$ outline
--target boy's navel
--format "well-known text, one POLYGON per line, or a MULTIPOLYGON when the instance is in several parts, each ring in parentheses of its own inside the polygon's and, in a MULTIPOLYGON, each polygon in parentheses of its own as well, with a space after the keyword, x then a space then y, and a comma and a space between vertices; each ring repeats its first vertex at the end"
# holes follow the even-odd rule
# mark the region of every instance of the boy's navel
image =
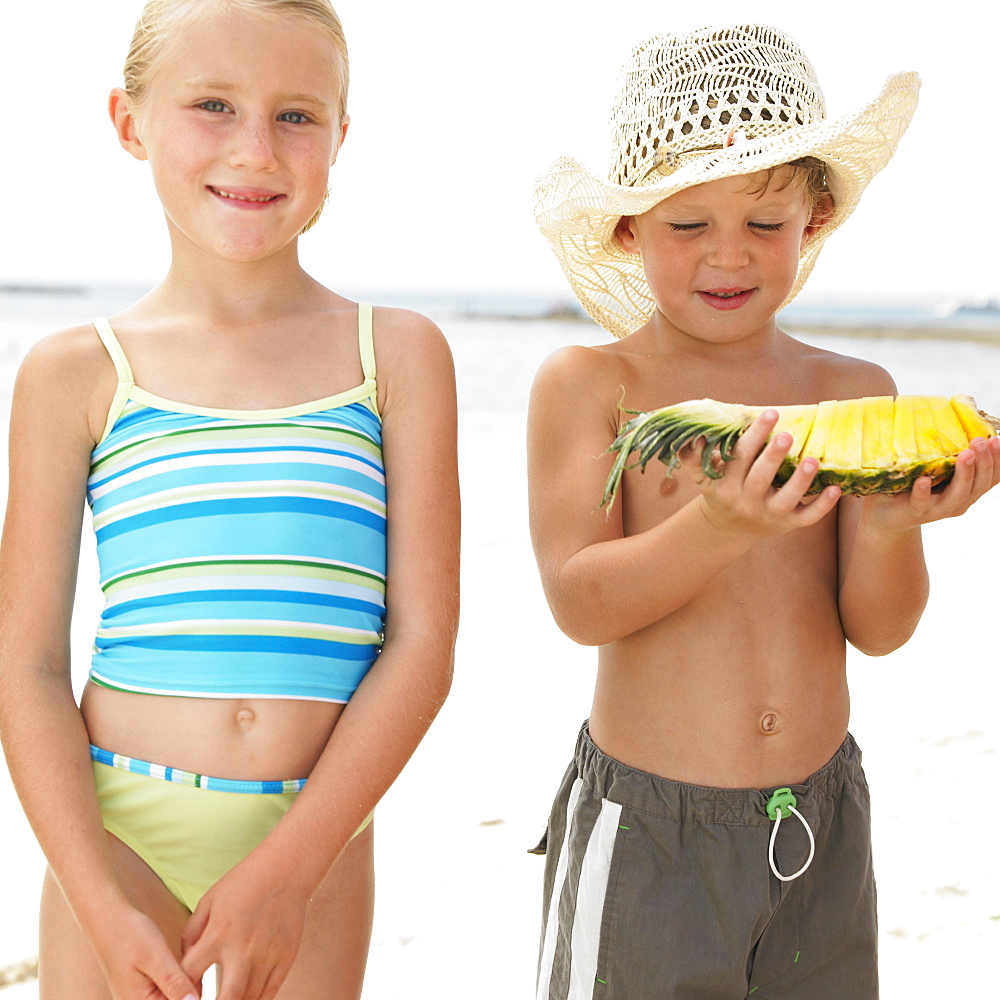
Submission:
POLYGON ((776 732, 778 728, 778 719, 775 713, 769 712, 764 714, 760 722, 760 729, 766 734, 771 734, 776 732))

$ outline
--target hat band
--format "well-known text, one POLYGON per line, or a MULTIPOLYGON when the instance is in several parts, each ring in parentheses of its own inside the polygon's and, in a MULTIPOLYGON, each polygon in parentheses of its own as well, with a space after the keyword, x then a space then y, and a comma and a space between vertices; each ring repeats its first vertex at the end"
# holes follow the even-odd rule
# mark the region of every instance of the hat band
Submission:
POLYGON ((661 148, 655 150, 653 160, 648 169, 630 186, 637 187, 644 185, 648 180, 651 174, 655 172, 662 176, 669 176, 675 172, 680 163, 680 158, 687 155, 714 152, 752 140, 757 137, 754 134, 734 126, 729 132, 723 141, 707 145, 677 150, 661 148))

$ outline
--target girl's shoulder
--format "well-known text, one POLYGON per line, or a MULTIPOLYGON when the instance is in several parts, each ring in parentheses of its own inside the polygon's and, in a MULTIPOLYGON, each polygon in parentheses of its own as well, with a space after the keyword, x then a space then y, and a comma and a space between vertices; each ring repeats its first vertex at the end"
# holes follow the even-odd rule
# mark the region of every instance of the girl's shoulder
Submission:
POLYGON ((421 314, 400 308, 374 307, 372 319, 374 350, 377 372, 379 410, 384 418, 397 409, 401 413, 409 413, 414 406, 421 411, 432 398, 435 406, 444 401, 453 401, 455 396, 455 381, 454 364, 450 348, 444 334, 434 322, 421 314))
POLYGON ((114 373, 114 365, 93 324, 88 323, 67 328, 45 335, 35 342, 26 354, 21 365, 22 371, 58 379, 69 379, 74 383, 105 370, 114 373))
POLYGON ((447 348, 447 342, 440 328, 428 317, 408 309, 395 307, 374 306, 372 312, 372 322, 376 345, 383 345, 388 349, 404 351, 435 345, 447 348))
POLYGON ((15 398, 27 406, 54 408, 67 414, 82 415, 93 433, 100 434, 110 401, 114 394, 117 380, 114 363, 92 324, 81 324, 45 335, 33 344, 22 360, 16 381, 15 398))
POLYGON ((447 367, 452 365, 451 352, 446 337, 437 324, 424 315, 407 309, 375 306, 372 312, 372 322, 374 345, 380 380, 384 376, 392 377, 401 368, 412 374, 415 366, 418 371, 436 368, 443 364, 447 367))

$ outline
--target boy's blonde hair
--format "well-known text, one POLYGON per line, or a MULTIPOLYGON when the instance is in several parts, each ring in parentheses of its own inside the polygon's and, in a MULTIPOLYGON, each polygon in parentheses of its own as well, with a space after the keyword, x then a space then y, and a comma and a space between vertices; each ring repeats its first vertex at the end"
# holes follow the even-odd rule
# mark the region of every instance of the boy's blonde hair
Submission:
POLYGON ((138 115, 141 111, 150 81, 176 29, 199 15, 214 13, 236 12, 258 17, 279 19, 287 17, 313 24, 329 38, 337 54, 340 72, 339 119, 342 123, 346 115, 346 104, 349 80, 349 65, 346 41, 341 22, 329 0, 148 0, 137 23, 124 67, 124 86, 132 113, 138 115))

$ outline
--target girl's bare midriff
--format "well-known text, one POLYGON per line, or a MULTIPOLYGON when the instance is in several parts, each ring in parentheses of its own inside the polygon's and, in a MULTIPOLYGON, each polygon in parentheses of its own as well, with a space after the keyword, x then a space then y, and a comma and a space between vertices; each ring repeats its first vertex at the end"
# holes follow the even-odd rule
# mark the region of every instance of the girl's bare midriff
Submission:
MULTIPOLYGON (((845 669, 845 642, 837 607, 836 512, 815 526, 761 542, 716 577, 710 586, 668 617, 600 648, 598 678, 590 725, 592 737, 603 751, 631 766, 678 781, 705 786, 764 788, 801 782, 828 761, 845 738, 850 708, 845 669)), ((664 492, 672 493, 667 502, 681 505, 696 494, 682 469, 664 483, 663 468, 654 460, 643 474, 632 472, 623 510, 628 534, 638 533, 663 514, 664 492)))
POLYGON ((82 711, 92 744, 112 752, 205 775, 240 780, 281 780, 308 777, 321 754, 345 706, 317 701, 277 699, 210 699, 139 694, 104 688, 90 682, 82 695, 82 711))

